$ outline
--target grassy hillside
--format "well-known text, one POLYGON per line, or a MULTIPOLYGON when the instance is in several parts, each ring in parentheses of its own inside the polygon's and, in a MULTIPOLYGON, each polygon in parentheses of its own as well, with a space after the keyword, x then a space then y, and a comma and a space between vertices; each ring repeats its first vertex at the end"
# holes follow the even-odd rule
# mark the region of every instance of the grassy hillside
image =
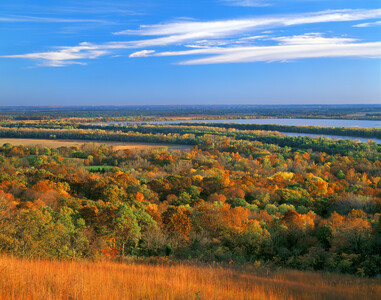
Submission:
POLYGON ((99 262, 74 262, 31 260, 2 256, 0 260, 0 299, 336 299, 376 299, 381 292, 380 280, 359 278, 348 275, 331 275, 315 272, 305 272, 285 270, 277 273, 255 272, 251 271, 241 272, 228 268, 179 264, 179 265, 158 264, 154 265, 133 263, 99 262))

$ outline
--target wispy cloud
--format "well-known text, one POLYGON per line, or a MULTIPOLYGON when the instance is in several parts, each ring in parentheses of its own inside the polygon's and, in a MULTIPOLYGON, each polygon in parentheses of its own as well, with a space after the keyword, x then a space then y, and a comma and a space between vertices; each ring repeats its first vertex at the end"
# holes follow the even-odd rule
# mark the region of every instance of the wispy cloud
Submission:
POLYGON ((381 42, 374 42, 372 43, 361 43, 334 45, 327 44, 319 45, 294 45, 272 46, 268 46, 237 49, 225 49, 218 55, 206 58, 190 60, 178 63, 184 65, 216 64, 227 63, 233 63, 256 62, 263 61, 267 62, 282 61, 288 61, 298 59, 332 57, 354 57, 377 58, 381 58, 380 48, 381 46, 381 42))
POLYGON ((221 37, 256 29, 269 28, 273 28, 306 24, 333 22, 353 21, 377 18, 381 17, 381 9, 372 9, 368 10, 362 9, 346 9, 342 10, 331 10, 312 13, 279 16, 275 17, 260 17, 241 19, 236 19, 199 22, 201 21, 187 21, 173 22, 164 24, 146 25, 141 25, 139 29, 135 30, 126 30, 113 33, 119 35, 161 36, 166 35, 193 35, 209 37, 221 37))
POLYGON ((126 30, 117 32, 113 34, 120 35, 157 36, 161 37, 142 40, 135 42, 137 47, 159 46, 180 43, 202 39, 209 39, 224 38, 259 30, 309 24, 317 23, 336 22, 354 21, 371 19, 381 17, 381 9, 366 10, 362 9, 354 10, 346 9, 348 10, 333 10, 311 13, 292 15, 286 15, 274 17, 261 17, 241 19, 236 19, 212 21, 183 21, 151 25, 141 25, 139 29, 135 30, 126 30))
POLYGON ((15 58, 22 58, 35 60, 40 62, 40 65, 54 67, 60 67, 73 64, 80 64, 84 65, 85 63, 77 60, 95 59, 110 53, 107 49, 102 49, 98 46, 87 43, 82 43, 78 46, 72 47, 62 47, 56 51, 47 52, 33 53, 18 55, 12 55, 4 56, 2 57, 15 58))
POLYGON ((364 23, 353 25, 353 27, 366 27, 381 26, 381 19, 380 21, 365 23, 364 23))
POLYGON ((64 1, 63 0, 61 5, 42 5, 35 2, 39 1, 29 1, 29 3, 25 3, 21 6, 14 3, 12 4, 1 4, 1 8, 4 10, 9 10, 19 14, 24 14, 20 12, 28 11, 31 15, 60 15, 58 16, 67 15, 78 14, 82 15, 86 12, 86 15, 112 15, 116 16, 135 15, 142 15, 144 12, 134 9, 137 5, 128 1, 128 3, 117 1, 98 1, 94 0, 90 1, 73 1, 68 0, 64 1))
POLYGON ((176 55, 209 55, 209 57, 183 62, 183 64, 201 64, 229 62, 272 61, 286 60, 307 57, 351 56, 374 57, 376 43, 359 43, 354 39, 339 37, 326 38, 319 34, 302 35, 290 37, 273 37, 270 41, 276 46, 258 46, 260 42, 264 43, 270 39, 268 36, 254 34, 264 29, 321 23, 369 20, 381 17, 381 9, 361 9, 353 10, 347 9, 345 10, 333 10, 310 13, 264 17, 210 21, 181 20, 168 23, 149 25, 141 25, 137 30, 126 30, 114 33, 118 35, 137 36, 144 38, 126 41, 108 42, 99 44, 85 43, 70 47, 57 47, 49 52, 32 53, 2 56, 10 58, 23 58, 39 61, 39 65, 52 66, 65 66, 71 64, 85 64, 87 60, 95 59, 107 55, 111 56, 123 49, 145 49, 131 54, 130 57, 138 57, 176 55), (166 52, 157 52, 151 48, 169 45, 184 47, 186 50, 166 52))
POLYGON ((355 42, 359 40, 353 38, 335 37, 330 37, 328 38, 324 36, 320 33, 307 33, 309 34, 280 37, 272 37, 268 39, 270 39, 278 42, 282 45, 307 45, 338 44, 342 44, 346 43, 355 42))
POLYGON ((109 23, 109 21, 94 19, 80 19, 66 18, 44 17, 26 16, 14 15, 10 15, 12 16, 1 17, 0 15, 0 22, 24 22, 45 23, 109 23))
POLYGON ((155 54, 155 50, 141 50, 143 51, 138 51, 133 53, 128 56, 130 57, 146 57, 151 56, 154 52, 155 54))
POLYGON ((223 48, 219 47, 190 50, 180 51, 171 51, 155 53, 151 53, 150 56, 175 56, 198 55, 207 55, 208 57, 180 62, 179 64, 184 65, 230 63, 256 62, 261 61, 269 62, 280 61, 286 61, 307 58, 330 57, 361 57, 376 58, 381 57, 381 42, 365 43, 355 43, 355 39, 332 37, 334 38, 327 38, 318 33, 313 33, 304 35, 285 37, 275 37, 271 39, 277 41, 279 45, 271 46, 256 46, 234 47, 227 47, 223 48))

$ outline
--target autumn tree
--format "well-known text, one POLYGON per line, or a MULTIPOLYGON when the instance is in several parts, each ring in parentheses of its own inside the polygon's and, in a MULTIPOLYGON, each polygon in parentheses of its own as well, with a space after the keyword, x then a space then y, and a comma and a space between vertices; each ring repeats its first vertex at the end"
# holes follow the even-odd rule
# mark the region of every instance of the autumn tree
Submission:
POLYGON ((168 232, 169 236, 175 240, 188 241, 191 228, 190 212, 183 207, 179 207, 171 206, 162 214, 162 220, 164 228, 168 232))

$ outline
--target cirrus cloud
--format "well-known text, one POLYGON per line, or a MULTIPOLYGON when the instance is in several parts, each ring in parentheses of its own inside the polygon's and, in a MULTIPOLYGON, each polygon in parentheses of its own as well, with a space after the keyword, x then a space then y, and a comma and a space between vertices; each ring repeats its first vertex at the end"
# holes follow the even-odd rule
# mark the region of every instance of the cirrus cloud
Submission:
POLYGON ((353 25, 353 27, 366 27, 381 26, 381 20, 379 21, 364 23, 353 25))
POLYGON ((144 49, 130 54, 130 58, 157 56, 203 55, 207 57, 182 62, 179 64, 206 64, 261 61, 281 61, 302 58, 325 57, 379 57, 378 42, 364 43, 352 38, 344 37, 325 37, 321 34, 308 34, 292 36, 278 36, 258 35, 258 32, 274 28, 279 28, 283 29, 292 26, 333 22, 346 22, 377 19, 381 17, 381 9, 345 9, 286 15, 207 21, 181 20, 167 23, 148 25, 142 25, 136 30, 125 30, 113 33, 122 36, 137 36, 142 39, 101 43, 97 44, 84 42, 76 46, 55 47, 52 51, 47 51, 34 53, 3 55, 2 58, 21 58, 34 60, 44 66, 65 66, 75 64, 86 64, 88 60, 96 59, 101 57, 118 55, 118 51, 133 49, 144 49), (163 46, 183 47, 181 50, 162 52, 149 48, 163 47, 163 46), (276 45, 267 46, 266 42, 270 41, 276 45))
POLYGON ((270 39, 279 42, 276 46, 256 46, 234 47, 218 47, 180 51, 172 51, 153 53, 150 56, 169 56, 206 55, 207 57, 179 62, 180 65, 195 65, 206 64, 229 63, 238 63, 257 62, 261 61, 268 62, 280 61, 283 62, 298 59, 332 57, 356 57, 377 58, 381 58, 381 42, 361 43, 355 43, 356 39, 334 37, 328 38, 318 33, 313 33, 297 36, 275 37, 270 39))

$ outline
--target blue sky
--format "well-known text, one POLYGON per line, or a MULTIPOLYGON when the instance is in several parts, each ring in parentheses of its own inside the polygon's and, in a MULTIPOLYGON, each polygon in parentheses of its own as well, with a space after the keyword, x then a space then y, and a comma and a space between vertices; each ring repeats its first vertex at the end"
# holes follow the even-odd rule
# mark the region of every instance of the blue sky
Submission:
POLYGON ((210 0, 177 1, 173 0, 109 1, 1 0, 0 8, 0 105, 115 105, 162 104, 367 104, 381 103, 381 30, 381 6, 378 0, 210 0))

